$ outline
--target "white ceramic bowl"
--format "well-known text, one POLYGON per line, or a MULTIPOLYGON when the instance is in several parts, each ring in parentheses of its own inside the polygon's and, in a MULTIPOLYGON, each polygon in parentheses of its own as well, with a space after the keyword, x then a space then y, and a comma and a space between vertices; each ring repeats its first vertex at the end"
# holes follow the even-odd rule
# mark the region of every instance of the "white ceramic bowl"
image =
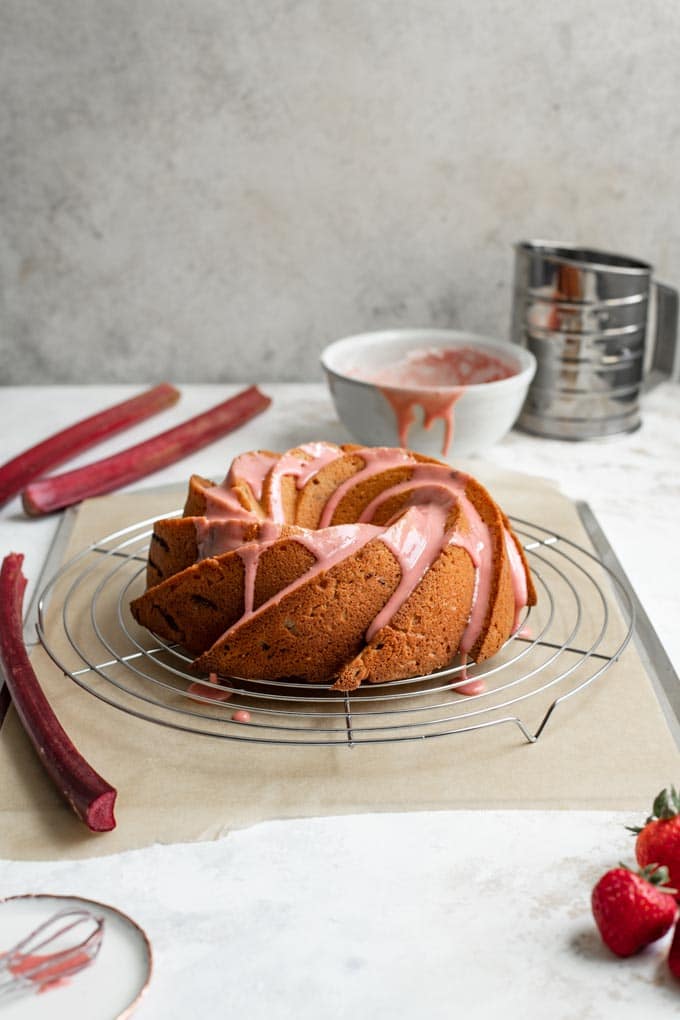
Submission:
MULTIPOLYGON (((481 453, 504 436, 517 419, 536 368, 535 359, 529 351, 515 344, 462 331, 441 329, 395 329, 352 336, 333 342, 322 352, 321 359, 338 415, 354 439, 363 445, 396 446, 400 444, 397 415, 378 384, 369 380, 387 366, 398 363, 413 351, 470 347, 498 358, 516 370, 515 374, 503 379, 460 387, 452 386, 421 387, 409 385, 406 390, 410 396, 417 390, 423 393, 459 396, 453 407, 454 433, 450 448, 445 450, 446 422, 438 416, 426 430, 422 408, 416 403, 413 407, 414 420, 408 429, 406 446, 432 457, 458 457, 481 453)), ((402 389, 390 384, 390 391, 402 389)))

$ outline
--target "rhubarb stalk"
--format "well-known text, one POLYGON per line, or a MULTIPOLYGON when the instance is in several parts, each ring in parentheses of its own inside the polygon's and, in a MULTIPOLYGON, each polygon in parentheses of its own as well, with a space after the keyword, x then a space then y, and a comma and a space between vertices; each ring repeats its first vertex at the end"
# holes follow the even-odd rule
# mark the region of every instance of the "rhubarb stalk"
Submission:
POLYGON ((95 772, 74 746, 52 710, 29 660, 23 638, 22 610, 26 579, 21 571, 24 555, 12 553, 4 557, 0 571, 0 613, 3 623, 0 633, 0 661, 11 698, 20 720, 40 759, 59 791, 82 821, 93 831, 109 831, 115 827, 114 808, 117 791, 95 772))
POLYGON ((183 458, 189 454, 232 431, 269 406, 272 401, 253 386, 222 403, 172 429, 112 456, 69 472, 39 480, 28 486, 22 495, 25 512, 32 516, 42 515, 71 505, 87 498, 104 494, 135 481, 183 458))
POLYGON ((55 434, 20 454, 0 467, 0 506, 22 490, 25 486, 45 472, 58 466, 78 453, 176 403, 181 393, 169 383, 163 383, 134 397, 87 418, 55 434))

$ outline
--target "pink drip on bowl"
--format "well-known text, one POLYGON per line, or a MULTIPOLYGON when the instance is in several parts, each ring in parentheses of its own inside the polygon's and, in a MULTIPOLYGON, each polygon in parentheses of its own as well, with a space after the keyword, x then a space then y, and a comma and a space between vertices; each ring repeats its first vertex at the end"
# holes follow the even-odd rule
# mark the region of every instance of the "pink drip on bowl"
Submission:
POLYGON ((512 427, 520 412, 536 368, 534 356, 525 349, 508 342, 463 331, 438 329, 396 329, 355 335, 334 342, 323 351, 321 361, 339 417, 355 440, 364 445, 392 446, 403 445, 432 457, 458 457, 481 453, 500 440, 512 427))

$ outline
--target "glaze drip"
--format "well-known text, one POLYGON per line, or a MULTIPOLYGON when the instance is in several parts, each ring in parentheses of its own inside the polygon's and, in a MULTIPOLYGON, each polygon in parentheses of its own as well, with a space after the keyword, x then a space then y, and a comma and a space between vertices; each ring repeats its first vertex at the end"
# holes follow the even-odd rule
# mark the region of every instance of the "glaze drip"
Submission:
POLYGON ((515 603, 515 617, 512 634, 519 632, 521 612, 527 605, 528 601, 527 578, 521 558, 512 536, 506 528, 504 528, 504 539, 510 565, 515 603))
POLYGON ((378 388, 395 413, 397 432, 400 444, 405 447, 408 442, 409 431, 416 418, 415 409, 421 407, 423 415, 423 427, 428 431, 438 418, 444 422, 444 434, 441 452, 443 457, 447 455, 453 441, 455 424, 454 408, 465 392, 465 387, 459 387, 453 390, 442 390, 396 389, 382 386, 378 388))
POLYGON ((211 557, 217 556, 236 549, 249 539, 248 533, 251 527, 251 523, 248 519, 228 518, 212 518, 205 517, 194 520, 199 561, 211 557))
POLYGON ((401 578, 397 587, 383 608, 376 616, 366 632, 365 641, 370 642, 382 628, 388 624, 416 587, 442 550, 446 511, 440 506, 430 511, 423 507, 411 506, 397 521, 380 535, 380 539, 391 551, 399 563, 401 571, 401 578))
POLYGON ((283 597, 358 551, 373 538, 380 537, 383 529, 372 525, 362 524, 337 526, 323 531, 302 531, 289 537, 302 545, 315 557, 315 561, 310 568, 294 581, 285 587, 255 610, 253 609, 255 577, 260 556, 276 539, 244 545, 235 552, 244 563, 245 571, 244 589, 245 593, 245 606, 243 615, 231 630, 245 622, 257 613, 262 613, 270 606, 278 603, 283 597))
POLYGON ((456 503, 460 506, 470 530, 459 528, 447 532, 442 521, 440 552, 447 544, 459 545, 469 553, 476 570, 475 585, 470 616, 460 644, 460 651, 467 655, 479 637, 488 612, 493 565, 492 546, 488 527, 465 492, 469 476, 440 465, 423 464, 416 462, 410 478, 384 491, 367 506, 361 516, 361 520, 370 520, 385 501, 400 493, 413 492, 412 501, 417 500, 434 506, 443 505, 450 511, 456 503))
POLYGON ((351 489, 382 471, 418 463, 415 459, 404 450, 384 447, 362 448, 354 452, 364 463, 364 467, 337 487, 327 501, 319 522, 319 527, 323 528, 330 525, 336 510, 343 498, 351 489))
POLYGON ((291 451, 277 460, 269 474, 269 510, 271 519, 282 524, 285 520, 282 498, 282 482, 285 477, 295 477, 297 490, 302 489, 307 482, 326 465, 331 463, 343 455, 342 449, 332 444, 321 442, 303 444, 297 451, 291 451))
POLYGON ((257 503, 261 502, 265 478, 279 459, 279 455, 265 451, 258 451, 244 454, 235 459, 223 483, 205 489, 206 515, 209 519, 228 518, 246 520, 258 519, 252 508, 245 505, 239 487, 244 486, 248 489, 257 503))
POLYGON ((499 381, 517 373, 519 368, 482 349, 463 346, 459 347, 412 350, 400 360, 380 370, 366 373, 356 370, 349 374, 375 384, 395 413, 398 437, 402 446, 407 446, 409 429, 415 420, 415 408, 420 407, 423 413, 423 427, 429 430, 438 418, 444 421, 444 435, 442 455, 446 456, 450 448, 454 432, 454 408, 469 386, 499 381))

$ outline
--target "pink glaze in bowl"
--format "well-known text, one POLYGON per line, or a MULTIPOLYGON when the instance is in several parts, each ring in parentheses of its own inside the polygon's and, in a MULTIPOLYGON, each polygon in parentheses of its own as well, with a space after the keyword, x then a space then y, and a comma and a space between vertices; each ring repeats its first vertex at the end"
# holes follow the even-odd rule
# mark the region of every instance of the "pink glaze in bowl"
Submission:
POLYGON ((402 445, 434 457, 457 457, 480 453, 503 437, 517 420, 536 367, 533 354, 514 344, 462 331, 438 329, 397 329, 361 334, 336 341, 323 351, 321 359, 338 415, 355 440, 366 445, 389 446, 402 445))

